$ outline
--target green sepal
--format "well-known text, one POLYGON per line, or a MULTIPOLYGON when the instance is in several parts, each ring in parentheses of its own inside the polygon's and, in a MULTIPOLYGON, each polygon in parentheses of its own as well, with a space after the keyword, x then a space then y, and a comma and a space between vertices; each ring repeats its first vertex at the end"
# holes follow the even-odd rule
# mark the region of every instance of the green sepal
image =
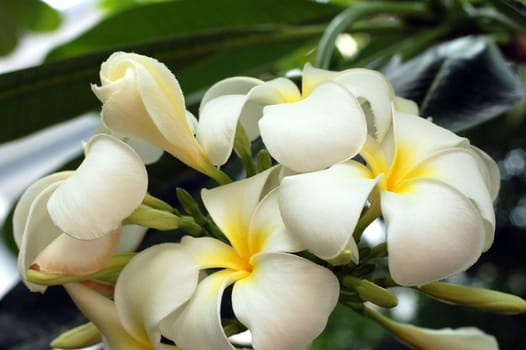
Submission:
POLYGON ((364 300, 369 301, 377 305, 382 307, 389 308, 395 307, 398 303, 397 297, 391 292, 387 290, 368 280, 357 278, 353 276, 344 276, 342 282, 343 285, 348 288, 351 288, 357 292, 364 300))
POLYGON ((77 349, 92 346, 96 344, 101 342, 102 338, 100 333, 93 323, 89 322, 65 332, 60 335, 51 341, 50 346, 54 348, 69 349, 77 349))

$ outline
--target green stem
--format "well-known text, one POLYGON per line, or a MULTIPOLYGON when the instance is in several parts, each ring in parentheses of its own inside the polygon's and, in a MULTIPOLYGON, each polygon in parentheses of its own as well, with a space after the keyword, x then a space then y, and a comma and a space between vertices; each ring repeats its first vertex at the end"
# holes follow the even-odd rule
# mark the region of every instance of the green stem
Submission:
POLYGON ((378 218, 381 212, 380 201, 380 195, 378 189, 375 188, 370 196, 370 205, 365 212, 360 218, 357 224, 353 234, 353 238, 358 244, 364 231, 376 218, 378 218))
POLYGON ((425 3, 405 2, 362 2, 351 6, 343 11, 332 20, 327 27, 320 41, 315 61, 315 66, 324 69, 329 69, 330 61, 333 53, 337 36, 341 33, 351 24, 358 19, 370 15, 383 13, 418 16, 429 16, 429 10, 425 3))

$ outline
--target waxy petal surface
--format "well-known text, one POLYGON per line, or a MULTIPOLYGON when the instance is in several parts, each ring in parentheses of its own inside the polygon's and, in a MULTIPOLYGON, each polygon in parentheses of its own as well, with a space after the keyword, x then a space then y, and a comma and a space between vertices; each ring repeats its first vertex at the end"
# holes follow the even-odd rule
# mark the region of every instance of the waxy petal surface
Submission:
POLYGON ((378 180, 371 178, 370 172, 364 167, 353 162, 347 164, 341 164, 322 171, 285 177, 280 187, 280 207, 283 219, 287 228, 293 236, 301 242, 312 252, 319 257, 325 259, 333 259, 352 242, 352 234, 369 195, 378 180))
POLYGON ((483 249, 486 238, 482 219, 476 207, 464 195, 445 183, 427 179, 420 179, 414 181, 405 188, 405 192, 400 194, 383 191, 381 195, 381 202, 382 212, 388 228, 387 237, 389 260, 389 267, 392 278, 401 285, 408 286, 417 286, 441 279, 469 268, 479 257, 483 249))
POLYGON ((499 347, 495 337, 487 334, 476 328, 468 327, 453 329, 448 328, 435 330, 431 329, 426 329, 408 325, 404 325, 404 329, 403 336, 403 340, 409 344, 415 346, 420 349, 425 349, 432 350, 437 349, 460 350, 498 350, 499 347))
POLYGON ((101 237, 119 228, 122 222, 142 201, 146 192, 148 179, 145 167, 139 156, 126 144, 108 135, 96 135, 91 140, 88 146, 88 155, 74 174, 64 181, 58 189, 51 196, 48 203, 48 210, 54 222, 66 233, 77 239, 93 239, 101 237))
POLYGON ((176 310, 190 299, 195 290, 198 280, 198 266, 191 256, 185 253, 177 243, 163 243, 146 249, 133 258, 121 273, 115 288, 115 303, 118 314, 125 329, 137 339, 149 339, 153 344, 157 344, 161 341, 160 324, 161 320, 176 310))
POLYGON ((366 121, 358 101, 343 87, 333 82, 326 82, 317 86, 308 97, 298 102, 266 106, 264 110, 264 114, 259 123, 260 132, 264 143, 271 155, 281 164, 295 171, 302 172, 320 170, 337 163, 347 160, 357 154, 365 142, 367 134, 366 121))
POLYGON ((251 330, 254 348, 259 349, 285 350, 304 349, 322 332, 326 325, 327 320, 337 302, 339 294, 339 285, 337 279, 330 271, 303 258, 288 254, 280 253, 263 253, 254 257, 254 269, 250 276, 240 280, 234 285, 232 296, 232 303, 234 311, 239 320, 251 330))

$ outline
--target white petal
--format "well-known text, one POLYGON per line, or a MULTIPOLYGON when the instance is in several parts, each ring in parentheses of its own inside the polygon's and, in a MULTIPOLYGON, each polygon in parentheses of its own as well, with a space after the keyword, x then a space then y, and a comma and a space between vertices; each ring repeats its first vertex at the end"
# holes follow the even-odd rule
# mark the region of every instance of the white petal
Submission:
MULTIPOLYGON (((394 131, 394 141, 397 154, 394 156, 401 158, 396 160, 402 164, 398 170, 400 176, 404 173, 409 171, 420 162, 432 155, 435 152, 453 147, 463 146, 468 144, 467 139, 459 137, 452 132, 416 115, 411 115, 393 111, 394 115, 393 123, 394 131)), ((392 153, 388 149, 393 148, 393 144, 386 144, 385 141, 383 146, 387 155, 392 153)))
POLYGON ((437 349, 460 350, 498 350, 499 348, 495 337, 487 334, 476 328, 469 327, 454 329, 447 328, 437 330, 421 328, 408 325, 404 325, 400 335, 404 337, 405 342, 420 349, 427 349, 432 350, 437 349))
POLYGON ((236 270, 241 270, 247 268, 247 262, 241 259, 234 249, 226 243, 210 237, 201 237, 197 238, 186 236, 181 239, 181 245, 186 253, 192 257, 197 264, 199 269, 201 270, 213 268, 226 268, 236 270))
POLYGON ((274 104, 296 102, 301 98, 301 94, 298 88, 291 80, 284 78, 276 78, 253 88, 249 93, 249 100, 262 105, 270 105, 274 104))
POLYGON ((146 249, 133 258, 120 274, 115 289, 115 303, 118 314, 125 329, 137 339, 149 339, 154 345, 160 341, 161 335, 159 326, 162 319, 173 312, 190 299, 196 287, 198 279, 198 272, 197 265, 191 257, 183 251, 180 245, 172 243, 163 243, 146 249))
POLYGON ((378 179, 371 179, 367 170, 359 165, 353 165, 341 164, 322 171, 286 177, 282 181, 280 188, 280 208, 287 230, 317 256, 324 259, 332 259, 339 255, 349 244, 352 239, 352 234, 371 191, 375 185, 378 179))
POLYGON ((419 110, 418 105, 414 101, 397 96, 395 96, 394 101, 395 110, 402 113, 407 114, 415 115, 419 115, 419 110))
POLYGON ((498 166, 496 162, 485 152, 479 148, 471 145, 471 149, 476 155, 482 169, 485 174, 486 182, 489 191, 492 199, 494 202, 497 197, 500 187, 500 171, 498 166))
POLYGON ((203 189, 201 193, 204 204, 213 220, 229 240, 234 249, 241 255, 247 257, 248 255, 248 233, 249 223, 256 207, 265 193, 262 193, 266 183, 269 177, 276 168, 272 168, 251 177, 209 190, 203 189))
POLYGON ((493 242, 495 226, 495 215, 491 197, 488 191, 486 182, 486 174, 481 173, 481 169, 476 155, 468 149, 460 148, 450 148, 450 149, 436 153, 418 166, 410 176, 419 176, 428 177, 445 182, 463 194, 474 202, 485 222, 486 230, 486 236, 485 251, 489 248, 493 242))
POLYGON ((83 239, 92 239, 100 237, 119 228, 121 223, 142 201, 146 192, 148 179, 145 167, 139 156, 127 145, 111 136, 99 134, 93 137, 90 142, 88 155, 74 174, 70 177, 53 193, 48 203, 48 210, 54 222, 66 233, 76 238, 83 239))
POLYGON ((263 199, 255 210, 254 214, 250 223, 249 232, 249 242, 251 255, 261 252, 298 252, 305 249, 299 242, 286 231, 284 223, 281 217, 279 205, 279 188, 276 188, 267 195, 263 199))
POLYGON ((204 152, 212 164, 219 166, 224 164, 228 160, 233 148, 235 134, 237 125, 246 97, 242 95, 226 95, 210 100, 201 110, 197 133, 197 138, 204 152))
POLYGON ((404 193, 381 192, 381 199, 382 212, 388 226, 387 237, 389 260, 389 268, 393 279, 399 284, 409 286, 417 286, 441 279, 465 270, 477 261, 482 251, 485 240, 485 233, 482 219, 479 214, 477 208, 464 195, 442 182, 426 179, 418 179, 406 185, 404 193))
POLYGON ((326 81, 330 80, 334 80, 341 72, 336 72, 313 67, 310 63, 306 63, 303 69, 302 86, 302 92, 304 96, 308 96, 317 85, 326 81))
POLYGON ((200 110, 199 114, 201 114, 201 109, 210 101, 218 97, 228 95, 240 95, 246 94, 254 87, 259 85, 264 82, 256 78, 246 77, 230 77, 232 78, 227 78, 216 83, 211 87, 207 90, 201 101, 200 110))
POLYGON ((254 261, 254 269, 250 276, 236 282, 232 295, 232 303, 234 312, 240 321, 248 327, 252 334, 254 348, 279 350, 304 349, 324 330, 328 318, 337 302, 339 294, 339 286, 337 278, 328 270, 307 260, 293 255, 281 253, 266 253, 255 256, 254 261))
POLYGON ((373 115, 364 114, 368 117, 369 134, 372 134, 378 142, 382 141, 391 126, 392 114, 391 108, 394 97, 394 92, 391 85, 384 75, 376 71, 362 68, 357 68, 344 71, 337 75, 334 80, 342 85, 346 88, 363 104, 361 98, 368 102, 369 107, 364 106, 364 109, 370 108, 373 115))
POLYGON ((121 235, 119 243, 115 251, 119 253, 131 252, 135 251, 142 241, 148 229, 149 228, 138 225, 130 224, 122 226, 121 230, 121 235))
POLYGON ((274 105, 265 107, 263 116, 259 123, 262 139, 271 155, 281 164, 296 171, 302 172, 319 170, 352 157, 358 152, 365 142, 367 132, 365 118, 357 100, 347 91, 337 83, 327 82, 317 86, 307 98, 295 103, 274 105))
MULTIPOLYGON (((63 233, 52 221, 46 208, 46 205, 50 197, 56 189, 62 182, 58 181, 49 185, 38 193, 32 202, 27 213, 27 217, 19 245, 18 264, 18 270, 23 281, 30 291, 44 292, 47 287, 28 282, 26 276, 26 272, 34 262, 37 256, 43 250, 55 239, 63 233)), ((37 189, 43 183, 47 185, 49 178, 45 178, 42 182, 35 185, 37 189)), ((26 210, 25 199, 19 208, 21 212, 26 210)), ((31 188, 27 193, 31 196, 33 192, 31 188)))
POLYGON ((85 275, 96 272, 105 266, 110 260, 118 244, 120 236, 120 231, 115 231, 100 238, 92 240, 81 240, 73 238, 65 234, 59 236, 39 253, 34 262, 38 267, 40 271, 51 273, 59 273, 73 275, 85 275))
POLYGON ((151 345, 147 339, 135 339, 124 330, 118 318, 113 302, 107 298, 99 294, 87 287, 79 283, 71 283, 64 285, 66 290, 82 313, 97 327, 102 334, 106 349, 111 349, 115 350, 119 349, 142 350, 151 348, 151 345))
POLYGON ((30 209, 34 201, 40 194, 43 191, 49 186, 55 183, 61 182, 74 173, 73 171, 67 171, 55 173, 40 179, 27 188, 18 201, 13 214, 13 233, 15 242, 20 249, 26 222, 29 218, 30 209))
POLYGON ((174 341, 183 349, 216 350, 233 350, 235 349, 229 342, 222 328, 220 312, 221 302, 225 288, 247 273, 245 271, 237 272, 230 270, 221 270, 210 275, 200 282, 194 295, 181 311, 170 316, 162 322, 162 329, 165 336, 174 341))

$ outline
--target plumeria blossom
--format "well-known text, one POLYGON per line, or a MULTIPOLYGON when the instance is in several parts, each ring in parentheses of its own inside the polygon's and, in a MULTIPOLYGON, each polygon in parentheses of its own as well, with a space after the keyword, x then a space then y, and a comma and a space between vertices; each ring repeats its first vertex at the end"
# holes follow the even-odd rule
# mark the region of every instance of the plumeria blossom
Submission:
POLYGON ((150 342, 148 338, 138 339, 129 334, 124 328, 117 314, 114 302, 112 300, 86 285, 81 283, 71 283, 64 285, 64 287, 81 312, 95 325, 101 334, 105 350, 119 350, 123 349, 130 350, 151 350, 155 349, 170 350, 181 350, 178 347, 166 344, 161 344, 155 348, 150 342))
MULTIPOLYGON (((18 268, 23 280, 30 290, 44 292, 45 287, 27 281, 25 273, 30 267, 44 272, 77 275, 89 274, 98 270, 108 262, 120 242, 121 223, 141 202, 145 194, 147 185, 147 174, 141 159, 130 147, 118 140, 106 135, 96 135, 86 145, 87 156, 77 170, 56 173, 43 178, 31 185, 21 197, 14 211, 13 222, 14 239, 20 250, 18 258, 18 268)), ((140 233, 128 238, 138 241, 144 233, 144 229, 139 229, 140 233)), ((121 242, 121 246, 130 248, 129 244, 121 242)), ((137 226, 129 229, 137 230, 137 226)))
MULTIPOLYGON (((283 217, 288 229, 316 254, 325 259, 332 258, 340 254, 350 240, 361 212, 371 194, 378 190, 382 214, 387 224, 387 241, 389 257, 389 269, 394 280, 402 285, 421 285, 467 269, 477 260, 481 253, 489 248, 493 240, 495 220, 492 202, 498 191, 498 172, 496 164, 480 150, 473 148, 467 140, 416 115, 402 112, 393 108, 391 128, 381 143, 370 135, 360 154, 366 164, 352 160, 318 172, 287 177, 282 182, 280 205, 283 217)), ((400 104, 397 108, 415 112, 414 106, 400 104)))
MULTIPOLYGON (((92 85, 92 89, 96 96, 103 102, 101 115, 103 123, 110 129, 122 136, 143 140, 168 152, 189 166, 222 182, 226 182, 225 175, 218 170, 211 161, 210 157, 206 154, 194 135, 196 131, 197 121, 193 115, 186 111, 184 97, 178 81, 169 69, 163 64, 152 58, 134 53, 116 52, 109 57, 101 66, 100 74, 101 86, 92 85)), ((219 142, 224 142, 218 137, 219 142)))
POLYGON ((228 78, 214 85, 207 93, 203 99, 200 110, 200 123, 197 136, 204 135, 215 129, 208 126, 222 124, 226 132, 232 140, 238 120, 242 124, 252 140, 261 133, 262 140, 270 153, 280 164, 296 172, 320 170, 329 166, 349 159, 357 154, 365 142, 369 124, 369 132, 380 142, 389 130, 391 111, 390 104, 394 97, 391 86, 380 73, 365 69, 351 69, 341 72, 332 72, 315 68, 307 64, 303 71, 301 91, 290 79, 279 78, 263 83, 255 79, 244 77, 228 78))
POLYGON ((324 329, 329 315, 338 300, 339 286, 337 279, 329 270, 291 253, 302 250, 301 246, 288 235, 280 218, 278 204, 278 189, 269 191, 269 179, 277 169, 273 168, 252 177, 202 192, 203 202, 211 217, 228 240, 229 244, 210 237, 195 238, 186 236, 178 243, 167 243, 147 249, 134 258, 123 271, 116 285, 115 298, 118 313, 124 326, 130 334, 140 334, 145 329, 153 344, 158 343, 161 333, 185 350, 234 349, 224 332, 221 323, 221 304, 226 289, 232 285, 232 308, 236 318, 251 331, 254 349, 303 349, 324 329))

